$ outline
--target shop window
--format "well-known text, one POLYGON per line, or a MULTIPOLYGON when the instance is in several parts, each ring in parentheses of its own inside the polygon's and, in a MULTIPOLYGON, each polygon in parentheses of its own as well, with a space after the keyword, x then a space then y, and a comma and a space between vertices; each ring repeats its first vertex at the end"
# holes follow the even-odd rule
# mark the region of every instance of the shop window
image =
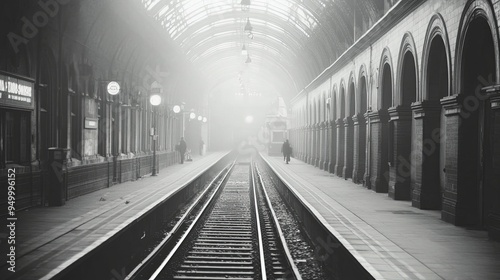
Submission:
POLYGON ((0 162, 1 168, 5 168, 9 164, 29 165, 29 148, 31 143, 30 130, 30 112, 7 110, 3 110, 0 114, 0 162))

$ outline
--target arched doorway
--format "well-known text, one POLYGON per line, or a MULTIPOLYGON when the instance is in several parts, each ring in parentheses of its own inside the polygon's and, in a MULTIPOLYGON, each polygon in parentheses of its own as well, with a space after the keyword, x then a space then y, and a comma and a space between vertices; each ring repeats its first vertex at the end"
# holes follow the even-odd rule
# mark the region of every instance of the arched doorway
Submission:
POLYGON ((334 172, 335 174, 336 157, 337 151, 337 131, 336 127, 337 101, 336 102, 337 98, 336 99, 337 93, 336 89, 335 87, 332 91, 330 107, 330 115, 329 119, 330 119, 331 140, 330 147, 331 145, 330 154, 329 172, 333 174, 334 172))
MULTIPOLYGON (((482 87, 496 83, 496 63, 498 63, 492 30, 485 16, 477 16, 471 20, 466 30, 459 64, 458 79, 460 91, 463 95, 460 100, 462 111, 460 115, 447 114, 447 126, 460 116, 460 128, 452 133, 458 133, 458 149, 456 154, 450 150, 446 155, 446 161, 456 158, 457 162, 457 176, 447 176, 445 195, 453 191, 452 186, 456 179, 456 197, 455 224, 482 227, 486 224, 486 214, 491 206, 487 193, 493 193, 495 186, 487 183, 488 175, 486 170, 490 169, 492 144, 490 141, 491 131, 490 123, 491 119, 491 105, 487 96, 481 94, 482 87)), ((447 173, 449 165, 451 167, 449 171, 453 171, 453 166, 447 164, 447 173)), ((451 107, 446 103, 447 109, 451 107)))
MULTIPOLYGON (((388 118, 389 120, 388 110, 392 105, 392 72, 389 62, 384 62, 382 67, 382 74, 379 87, 378 98, 379 110, 370 114, 372 135, 371 148, 371 188, 377 192, 388 192, 389 174, 388 159, 389 143, 388 118)), ((383 60, 388 60, 387 55, 383 60)))
POLYGON ((337 133, 337 157, 335 171, 336 176, 342 176, 344 164, 345 140, 344 118, 345 116, 345 94, 344 85, 345 84, 341 83, 339 94, 339 102, 337 107, 338 109, 338 117, 336 121, 337 133))
POLYGON ((320 163, 322 158, 321 152, 322 154, 321 137, 322 139, 321 120, 321 109, 322 111, 321 101, 319 97, 315 104, 316 105, 315 114, 315 133, 316 141, 314 142, 315 154, 315 159, 313 163, 314 167, 320 167, 320 163))
POLYGON ((345 153, 343 175, 344 178, 352 178, 353 168, 354 144, 354 133, 353 118, 355 114, 355 88, 354 79, 352 76, 349 83, 348 92, 348 102, 346 108, 346 113, 347 117, 344 119, 345 131, 345 153))
POLYGON ((328 171, 328 165, 330 152, 329 139, 330 135, 329 126, 328 104, 329 100, 326 93, 324 92, 322 96, 322 130, 323 134, 322 139, 322 161, 320 167, 323 170, 328 171))
MULTIPOLYGON (((404 45, 403 50, 407 50, 401 54, 399 73, 399 94, 396 106, 389 109, 390 120, 389 127, 389 163, 390 167, 389 192, 389 196, 398 200, 410 200, 411 196, 411 172, 412 160, 411 156, 412 130, 412 116, 411 105, 416 99, 417 87, 416 62, 412 51, 408 49, 408 45, 404 45)), ((411 38, 409 35, 405 38, 411 38)))
POLYGON ((353 182, 358 183, 362 183, 364 180, 365 167, 366 153, 366 124, 365 115, 364 115, 367 110, 367 101, 366 78, 363 71, 360 76, 358 86, 358 95, 357 114, 353 117, 354 131, 354 153, 353 182))

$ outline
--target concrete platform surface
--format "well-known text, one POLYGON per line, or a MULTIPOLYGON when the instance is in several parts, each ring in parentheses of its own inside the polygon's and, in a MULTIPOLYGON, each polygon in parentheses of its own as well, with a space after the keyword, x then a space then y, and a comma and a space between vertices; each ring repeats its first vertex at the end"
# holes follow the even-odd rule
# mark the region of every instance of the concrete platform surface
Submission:
POLYGON ((202 173, 227 153, 217 152, 202 156, 194 157, 192 162, 170 166, 160 170, 158 176, 147 175, 140 179, 119 184, 66 201, 65 205, 58 207, 39 207, 16 213, 17 218, 16 235, 16 273, 8 272, 3 262, 0 279, 49 279, 85 254, 101 244, 106 240, 170 195, 197 175, 202 173))
POLYGON ((448 279, 459 280, 472 279, 477 280, 500 279, 500 243, 489 240, 486 231, 478 230, 471 230, 444 222, 440 218, 440 211, 419 209, 411 206, 410 201, 395 201, 383 193, 378 193, 319 169, 296 159, 292 159, 290 164, 285 164, 282 157, 262 156, 302 200, 339 240, 376 279, 448 279))

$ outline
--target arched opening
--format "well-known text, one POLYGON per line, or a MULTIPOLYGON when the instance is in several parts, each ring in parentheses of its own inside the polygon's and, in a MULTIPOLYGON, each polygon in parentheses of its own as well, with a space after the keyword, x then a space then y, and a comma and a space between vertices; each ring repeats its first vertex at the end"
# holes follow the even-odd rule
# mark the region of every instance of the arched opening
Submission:
POLYGON ((412 129, 412 119, 411 103, 415 102, 417 89, 417 81, 415 61, 412 51, 406 51, 401 62, 399 105, 390 109, 389 112, 391 119, 389 126, 390 137, 389 142, 390 179, 389 184, 389 196, 398 200, 409 200, 411 197, 411 171, 412 161, 411 157, 412 129))
POLYGON ((329 124, 328 107, 328 98, 326 94, 327 93, 323 93, 322 98, 322 149, 321 154, 322 152, 322 161, 320 167, 321 169, 327 171, 328 169, 328 165, 330 152, 329 140, 330 134, 328 124, 329 124))
POLYGON ((371 169, 372 167, 371 188, 377 192, 387 192, 389 185, 389 153, 389 147, 388 110, 392 104, 392 79, 391 68, 388 62, 383 65, 381 81, 379 92, 379 110, 373 119, 372 130, 371 169))
POLYGON ((308 118, 309 120, 308 124, 307 139, 308 137, 307 146, 307 163, 309 164, 313 164, 314 152, 313 154, 314 149, 313 145, 314 141, 314 128, 315 116, 314 114, 315 110, 314 105, 315 107, 314 102, 313 103, 309 105, 309 111, 308 118))
POLYGON ((390 65, 386 63, 383 68, 382 76, 381 93, 381 108, 382 110, 386 110, 390 107, 392 106, 392 80, 391 69, 390 65))
POLYGON ((416 76, 415 61, 414 57, 412 53, 408 51, 405 55, 403 62, 401 87, 402 91, 401 97, 402 97, 401 105, 406 106, 410 106, 416 99, 416 93, 417 85, 416 76))
POLYGON ((449 88, 447 56, 444 42, 441 36, 435 36, 430 44, 426 75, 427 83, 427 91, 426 102, 428 103, 423 123, 422 138, 418 140, 422 147, 421 187, 421 192, 417 206, 423 209, 441 209, 442 199, 445 177, 445 165, 444 160, 446 150, 441 148, 441 143, 446 143, 444 139, 440 139, 440 137, 445 137, 445 122, 444 109, 441 107, 440 100, 448 95, 449 88))
POLYGON ((342 84, 340 88, 339 97, 338 110, 338 117, 336 121, 337 129, 337 157, 335 170, 337 176, 342 176, 343 174, 344 163, 345 141, 345 131, 344 127, 345 109, 345 94, 344 85, 342 84))
POLYGON ((465 38, 461 60, 462 82, 462 91, 465 96, 463 104, 462 124, 459 133, 460 140, 458 165, 459 171, 459 182, 462 186, 459 190, 459 195, 465 199, 463 207, 469 212, 464 218, 463 223, 467 225, 484 226, 485 217, 484 213, 488 207, 485 195, 490 192, 488 184, 485 184, 485 170, 491 159, 490 128, 489 121, 491 113, 491 106, 486 98, 480 94, 480 88, 495 82, 496 72, 496 59, 492 32, 488 23, 484 17, 477 17, 470 24, 465 38))
POLYGON ((363 74, 359 79, 358 90, 358 106, 359 110, 354 123, 354 141, 356 141, 354 151, 354 159, 353 178, 353 182, 358 183, 363 183, 364 179, 365 168, 366 152, 366 123, 364 114, 367 110, 367 99, 366 78, 363 74))
POLYGON ((330 120, 331 140, 330 147, 331 145, 330 156, 330 161, 329 172, 333 174, 334 172, 335 174, 336 159, 337 151, 337 131, 335 121, 336 121, 337 107, 337 93, 335 89, 334 88, 332 95, 330 107, 330 120))
POLYGON ((347 179, 348 178, 352 178, 353 167, 354 147, 354 128, 352 120, 355 114, 355 88, 354 81, 355 80, 351 79, 349 84, 348 91, 348 97, 349 99, 347 104, 346 112, 347 116, 345 120, 345 157, 344 161, 345 161, 343 173, 343 177, 347 179))
POLYGON ((313 163, 314 166, 318 167, 320 166, 321 156, 321 101, 318 97, 318 99, 315 104, 316 105, 315 118, 316 118, 315 123, 315 132, 314 153, 315 159, 313 163))

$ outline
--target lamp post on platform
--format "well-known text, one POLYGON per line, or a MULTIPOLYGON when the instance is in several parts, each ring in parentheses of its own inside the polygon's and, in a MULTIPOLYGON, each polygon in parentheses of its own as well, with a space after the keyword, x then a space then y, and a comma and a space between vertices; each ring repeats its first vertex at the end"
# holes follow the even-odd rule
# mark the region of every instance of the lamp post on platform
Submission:
POLYGON ((156 128, 157 114, 156 116, 157 111, 156 109, 159 104, 160 106, 161 100, 161 96, 157 94, 155 94, 150 97, 150 102, 153 107, 153 125, 151 134, 153 138, 153 159, 152 176, 157 176, 156 155, 156 141, 158 136, 157 133, 156 128))
POLYGON ((119 155, 118 146, 118 127, 117 129, 118 118, 117 107, 119 106, 118 101, 113 97, 119 94, 120 90, 120 84, 115 81, 109 81, 106 86, 107 93, 112 96, 111 111, 111 117, 114 121, 111 124, 112 128, 111 128, 113 132, 111 134, 112 139, 111 144, 111 151, 113 158, 113 182, 116 182, 118 180, 117 167, 118 153, 119 155))

